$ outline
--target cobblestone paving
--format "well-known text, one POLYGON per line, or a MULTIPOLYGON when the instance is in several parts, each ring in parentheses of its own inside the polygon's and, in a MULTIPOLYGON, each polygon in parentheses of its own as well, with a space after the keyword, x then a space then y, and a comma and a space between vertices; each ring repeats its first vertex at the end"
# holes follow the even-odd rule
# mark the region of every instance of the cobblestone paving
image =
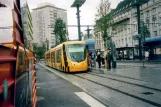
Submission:
POLYGON ((160 92, 158 91, 153 90, 142 87, 141 87, 134 85, 129 84, 117 81, 111 80, 109 79, 96 76, 87 74, 76 74, 78 75, 85 78, 89 78, 88 79, 101 84, 109 87, 113 87, 112 88, 131 95, 134 96, 136 96, 140 98, 144 98, 143 99, 151 101, 157 103, 161 105, 161 90, 160 92), (143 92, 150 92, 154 94, 149 95, 145 95, 141 93, 145 93, 143 92))
POLYGON ((152 89, 156 90, 160 90, 161 92, 161 86, 153 83, 140 80, 136 79, 121 77, 122 76, 118 76, 114 75, 116 76, 112 75, 108 75, 110 74, 106 75, 104 74, 91 72, 90 74, 89 72, 89 74, 98 76, 111 79, 114 80, 125 82, 131 84, 137 85, 152 89))
POLYGON ((91 68, 93 72, 107 74, 107 75, 110 74, 115 75, 113 74, 118 75, 119 75, 133 78, 145 81, 155 83, 153 84, 161 85, 161 65, 157 64, 159 65, 156 67, 145 67, 147 68, 138 67, 126 66, 123 68, 117 67, 119 68, 113 69, 112 68, 109 72, 107 69, 102 69, 104 68, 98 69, 97 67, 95 68, 91 68))
MULTIPOLYGON (((140 107, 154 107, 154 106, 142 101, 126 95, 110 89, 100 85, 94 83, 84 79, 80 78, 77 77, 71 74, 68 74, 57 71, 51 68, 45 66, 41 64, 43 66, 49 70, 53 72, 63 78, 67 80, 81 88, 89 94, 95 97, 100 101, 106 105, 110 106, 111 107, 137 107, 135 106, 140 107)), ((113 82, 107 82, 107 79, 105 82, 109 83, 112 84, 110 85, 117 88, 118 86, 111 85, 113 84, 113 82)), ((80 75, 87 75, 85 74, 77 74, 80 75)), ((104 83, 104 82, 102 82, 104 80, 101 80, 101 82, 104 83)), ((117 84, 119 84, 118 82, 117 84)))

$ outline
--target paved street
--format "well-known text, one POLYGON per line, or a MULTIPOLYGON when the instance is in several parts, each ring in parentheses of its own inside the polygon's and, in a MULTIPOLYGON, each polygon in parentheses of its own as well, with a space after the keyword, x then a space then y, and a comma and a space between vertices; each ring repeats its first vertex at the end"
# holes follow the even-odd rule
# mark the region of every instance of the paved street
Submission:
POLYGON ((161 95, 161 87, 157 85, 159 84, 154 84, 150 82, 148 82, 138 79, 128 77, 126 78, 125 78, 122 73, 122 76, 116 76, 115 72, 109 71, 111 72, 107 74, 107 71, 103 73, 103 71, 93 70, 91 71, 93 72, 74 74, 68 74, 51 69, 53 68, 47 67, 42 63, 41 62, 41 66, 45 67, 45 68, 59 76, 77 86, 90 95, 106 106, 115 107, 149 107, 160 106, 161 95))
MULTIPOLYGON (((83 90, 74 85, 60 77, 44 68, 39 65, 36 66, 37 72, 37 94, 38 98, 37 103, 37 107, 90 107, 90 104, 88 104, 84 101, 82 97, 84 96, 88 98, 88 100, 90 96, 89 96, 83 92, 83 90)), ((102 107, 105 107, 101 105, 101 106, 99 104, 99 102, 95 101, 93 101, 96 106, 98 102, 98 107, 99 106, 102 107)))

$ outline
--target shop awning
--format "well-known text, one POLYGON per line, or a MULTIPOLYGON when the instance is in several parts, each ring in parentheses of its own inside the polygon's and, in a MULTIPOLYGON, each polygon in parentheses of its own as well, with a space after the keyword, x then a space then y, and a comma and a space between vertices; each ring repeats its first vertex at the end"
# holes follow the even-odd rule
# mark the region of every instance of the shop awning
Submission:
POLYGON ((161 42, 161 36, 157 36, 155 37, 146 38, 145 40, 145 43, 156 42, 161 42))

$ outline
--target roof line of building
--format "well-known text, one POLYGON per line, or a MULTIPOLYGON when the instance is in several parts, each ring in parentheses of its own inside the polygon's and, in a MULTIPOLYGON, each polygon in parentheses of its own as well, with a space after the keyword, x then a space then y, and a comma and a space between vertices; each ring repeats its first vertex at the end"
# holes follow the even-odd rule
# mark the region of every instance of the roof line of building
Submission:
POLYGON ((36 10, 41 9, 47 7, 51 7, 65 11, 67 11, 67 10, 60 8, 49 5, 44 5, 46 6, 38 7, 31 10, 36 10))

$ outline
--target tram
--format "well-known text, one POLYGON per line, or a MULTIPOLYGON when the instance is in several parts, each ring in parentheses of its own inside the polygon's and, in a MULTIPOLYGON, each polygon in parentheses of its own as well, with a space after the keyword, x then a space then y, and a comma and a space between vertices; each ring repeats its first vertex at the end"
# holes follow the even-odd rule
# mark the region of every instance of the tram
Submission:
POLYGON ((51 49, 46 52, 45 53, 45 64, 50 67, 57 69, 61 71, 68 72, 80 72, 87 71, 88 69, 87 54, 85 42, 81 41, 67 41, 69 42, 65 42, 57 46, 56 47, 51 49))

